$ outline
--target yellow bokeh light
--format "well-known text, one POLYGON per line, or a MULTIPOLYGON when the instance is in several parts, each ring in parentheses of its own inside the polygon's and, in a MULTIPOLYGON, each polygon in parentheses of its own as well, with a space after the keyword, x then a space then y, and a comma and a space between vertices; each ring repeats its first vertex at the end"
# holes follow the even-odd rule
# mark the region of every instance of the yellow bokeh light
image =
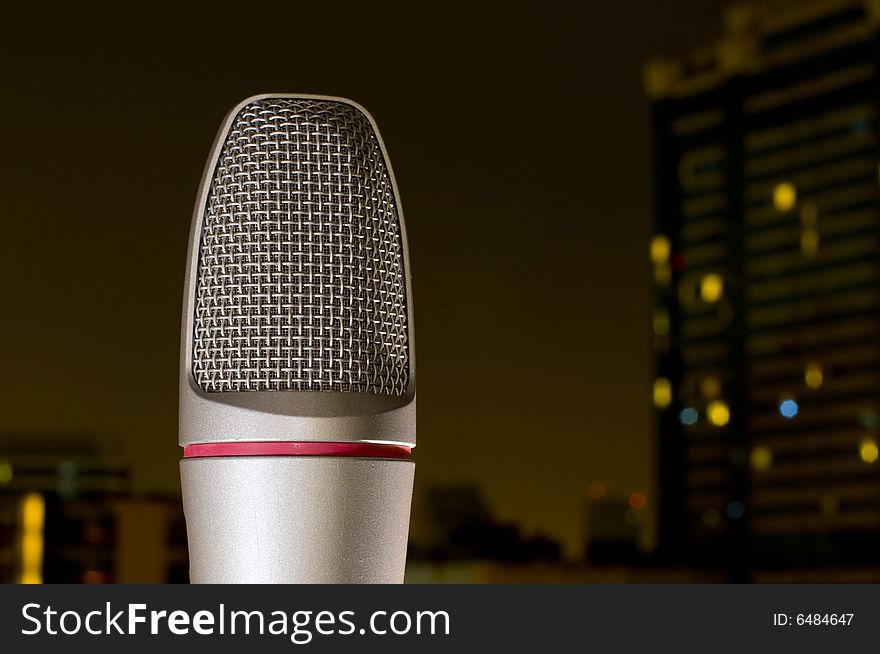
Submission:
POLYGON ((817 230, 812 228, 804 229, 801 234, 801 250, 803 255, 809 258, 815 256, 819 248, 819 235, 817 230))
POLYGON ((878 455, 880 455, 880 451, 878 451, 878 443, 872 438, 866 438, 861 441, 859 448, 859 454, 862 461, 866 463, 875 463, 878 459, 878 455))
POLYGON ((13 478, 14 473, 13 468, 10 462, 6 461, 0 461, 0 484, 5 484, 11 482, 13 478))
POLYGON ((797 200, 797 196, 796 189, 792 183, 784 182, 775 186, 773 192, 773 204, 775 209, 780 212, 787 212, 794 208, 797 200))
POLYGON ((721 393, 722 387, 720 379, 714 375, 710 375, 703 378, 700 383, 700 390, 703 396, 708 399, 713 399, 718 397, 721 393))
POLYGON ((21 561, 21 584, 42 584, 43 538, 43 532, 45 516, 45 500, 39 493, 29 493, 23 498, 22 505, 21 561))
POLYGON ((672 389, 671 382, 667 379, 662 377, 655 380, 653 387, 653 400, 656 407, 662 409, 666 408, 671 404, 672 398, 672 389))
POLYGON ((703 301, 710 303, 718 302, 723 295, 724 286, 722 276, 712 273, 704 276, 701 281, 700 286, 700 295, 703 301))
POLYGON ((653 237, 650 244, 650 253, 651 261, 656 265, 661 265, 668 262, 671 250, 671 245, 669 240, 666 236, 658 235, 653 237))
POLYGON ((818 389, 822 384, 824 379, 822 366, 816 362, 809 362, 805 369, 804 376, 805 382, 808 387, 812 389, 818 389))
POLYGON ((757 470, 766 470, 772 465, 773 459, 772 450, 765 446, 757 446, 751 450, 749 458, 752 467, 757 470))
POLYGON ((655 334, 659 336, 665 336, 669 334, 670 326, 669 314, 667 310, 662 308, 658 308, 654 310, 653 319, 653 329, 655 334))
POLYGON ((707 405, 707 411, 706 411, 709 422, 714 425, 720 427, 727 425, 730 419, 730 412, 727 403, 722 400, 714 400, 707 405))

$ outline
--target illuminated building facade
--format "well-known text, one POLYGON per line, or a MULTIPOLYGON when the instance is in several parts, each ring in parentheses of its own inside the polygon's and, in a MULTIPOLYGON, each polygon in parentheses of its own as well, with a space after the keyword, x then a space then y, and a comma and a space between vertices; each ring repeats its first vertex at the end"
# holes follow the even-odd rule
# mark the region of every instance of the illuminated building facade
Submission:
POLYGON ((737 8, 728 12, 726 36, 716 45, 678 60, 656 61, 646 68, 646 85, 653 104, 656 228, 650 251, 656 296, 653 325, 656 376, 653 388, 659 451, 659 546, 666 559, 728 569, 734 579, 786 579, 785 570, 828 570, 874 566, 880 546, 880 465, 877 461, 880 423, 880 137, 880 3, 876 2, 792 2, 786 10, 737 8))
POLYGON ((49 437, 31 435, 27 437, 0 437, 0 583, 143 583, 186 582, 188 575, 185 526, 179 497, 137 497, 132 494, 129 468, 124 458, 104 451, 91 440, 67 436, 49 437))

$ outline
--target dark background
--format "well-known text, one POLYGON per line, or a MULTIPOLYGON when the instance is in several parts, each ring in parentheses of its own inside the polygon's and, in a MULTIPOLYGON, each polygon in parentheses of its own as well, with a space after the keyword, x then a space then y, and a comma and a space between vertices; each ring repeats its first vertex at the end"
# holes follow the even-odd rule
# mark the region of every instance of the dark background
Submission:
POLYGON ((650 389, 650 275, 647 254, 652 218, 649 113, 640 75, 647 58, 708 43, 721 31, 721 2, 656 0, 650 2, 430 3, 212 3, 197 7, 29 3, 5 8, 0 46, 0 177, 3 181, 0 232, 0 433, 29 436, 86 435, 120 448, 133 461, 136 490, 177 493, 177 370, 184 257, 196 188, 213 138, 224 113, 245 96, 272 91, 342 95, 366 105, 380 125, 399 183, 410 239, 418 343, 419 439, 414 535, 424 526, 418 509, 424 489, 434 485, 478 484, 495 516, 560 541, 568 555, 581 555, 588 484, 600 480, 612 494, 646 493, 649 527, 652 523, 654 465, 650 389))

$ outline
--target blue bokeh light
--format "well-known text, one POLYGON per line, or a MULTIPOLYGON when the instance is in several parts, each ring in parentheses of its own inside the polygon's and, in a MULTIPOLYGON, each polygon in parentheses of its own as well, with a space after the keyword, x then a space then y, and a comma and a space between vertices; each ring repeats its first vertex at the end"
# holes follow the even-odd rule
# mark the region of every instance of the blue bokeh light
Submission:
POLYGON ((679 416, 680 422, 685 425, 689 426, 694 424, 698 421, 699 415, 696 409, 689 407, 685 407, 681 412, 679 416))
POLYGON ((799 410, 799 407, 796 401, 792 399, 784 399, 779 405, 779 412, 784 418, 791 419, 797 415, 799 410))

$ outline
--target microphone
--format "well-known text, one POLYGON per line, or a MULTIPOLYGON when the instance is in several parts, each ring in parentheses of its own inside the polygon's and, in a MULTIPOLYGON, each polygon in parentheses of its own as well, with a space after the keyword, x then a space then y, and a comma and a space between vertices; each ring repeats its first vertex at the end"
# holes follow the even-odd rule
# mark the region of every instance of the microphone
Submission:
POLYGON ((192 583, 399 583, 403 581, 415 464, 410 458, 416 435, 415 367, 412 300, 406 234, 394 176, 374 119, 359 105, 343 98, 274 94, 248 98, 228 113, 209 156, 196 201, 190 236, 183 307, 180 372, 180 467, 192 583))

